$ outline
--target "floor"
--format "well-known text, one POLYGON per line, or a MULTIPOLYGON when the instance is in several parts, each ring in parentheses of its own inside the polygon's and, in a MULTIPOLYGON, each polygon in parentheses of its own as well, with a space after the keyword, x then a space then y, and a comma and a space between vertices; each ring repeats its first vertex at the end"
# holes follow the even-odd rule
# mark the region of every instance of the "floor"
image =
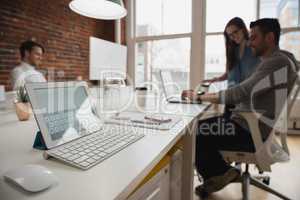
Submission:
MULTIPOLYGON (((285 163, 274 164, 272 167, 272 172, 267 174, 271 177, 270 186, 280 192, 287 196, 293 200, 300 200, 300 135, 294 135, 292 136, 288 136, 288 143, 291 154, 291 159, 289 162, 285 163)), ((241 183, 232 183, 227 186, 222 190, 218 192, 211 194, 206 200, 238 200, 242 199, 241 188, 241 183)), ((257 200, 279 200, 280 198, 263 191, 252 186, 251 185, 250 194, 250 199, 257 200)), ((194 185, 197 186, 199 183, 198 179, 195 175, 195 181, 194 185)), ((201 200, 195 194, 194 196, 194 200, 201 200)), ((256 173, 258 172, 255 169, 250 170, 256 173)))

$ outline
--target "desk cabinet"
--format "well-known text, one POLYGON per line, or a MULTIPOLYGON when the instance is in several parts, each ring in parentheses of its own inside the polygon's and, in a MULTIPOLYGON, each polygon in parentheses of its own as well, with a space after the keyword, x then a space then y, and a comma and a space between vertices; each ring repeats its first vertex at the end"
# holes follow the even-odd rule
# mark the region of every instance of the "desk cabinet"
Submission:
POLYGON ((146 183, 136 191, 133 195, 128 198, 128 200, 169 200, 170 186, 170 166, 169 164, 164 167, 154 176, 146 183))
POLYGON ((181 200, 181 195, 182 177, 182 168, 183 158, 183 154, 181 150, 177 150, 172 156, 171 158, 170 169, 170 199, 173 200, 181 200))
POLYGON ((172 153, 170 163, 164 167, 154 176, 135 192, 128 200, 181 200, 181 193, 182 169, 183 155, 181 150, 177 150, 176 152, 172 153))

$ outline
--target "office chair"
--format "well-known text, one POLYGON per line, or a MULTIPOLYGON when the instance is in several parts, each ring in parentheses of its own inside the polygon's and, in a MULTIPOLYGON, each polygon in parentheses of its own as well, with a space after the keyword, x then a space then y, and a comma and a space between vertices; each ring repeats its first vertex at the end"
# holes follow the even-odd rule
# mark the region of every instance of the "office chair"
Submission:
POLYGON ((267 176, 256 177, 249 174, 249 169, 250 164, 254 164, 258 169, 260 173, 267 171, 271 172, 271 165, 275 163, 281 162, 285 162, 289 161, 289 151, 287 143, 287 134, 288 128, 287 121, 292 107, 299 93, 300 89, 300 74, 298 71, 298 75, 294 84, 293 88, 288 97, 282 110, 280 114, 273 130, 268 137, 266 141, 262 140, 259 128, 259 119, 262 114, 248 111, 236 112, 245 119, 248 123, 251 134, 255 148, 255 152, 244 152, 224 151, 220 151, 226 161, 231 162, 235 162, 239 163, 246 164, 245 171, 243 171, 240 179, 235 182, 242 182, 242 188, 243 200, 249 200, 249 189, 251 184, 261 189, 271 193, 281 198, 287 200, 291 199, 268 186, 269 180, 267 176), (280 137, 280 143, 277 141, 276 134, 280 137), (264 182, 260 181, 260 177, 264 179, 264 182))

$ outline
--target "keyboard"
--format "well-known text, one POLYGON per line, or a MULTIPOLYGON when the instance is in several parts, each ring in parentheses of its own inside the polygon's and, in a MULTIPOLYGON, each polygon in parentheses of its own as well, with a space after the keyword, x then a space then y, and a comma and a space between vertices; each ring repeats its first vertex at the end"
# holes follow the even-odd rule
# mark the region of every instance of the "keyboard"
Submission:
POLYGON ((135 133, 131 130, 122 129, 118 128, 112 128, 108 130, 102 130, 80 138, 45 152, 47 156, 53 157, 59 160, 81 169, 86 170, 110 157, 124 148, 142 138, 145 135, 135 133))

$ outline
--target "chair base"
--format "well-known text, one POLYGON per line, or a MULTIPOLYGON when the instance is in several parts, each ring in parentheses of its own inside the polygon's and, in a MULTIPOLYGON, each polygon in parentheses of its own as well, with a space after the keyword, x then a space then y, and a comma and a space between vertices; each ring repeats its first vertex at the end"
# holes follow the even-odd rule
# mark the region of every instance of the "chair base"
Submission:
POLYGON ((262 181, 264 184, 269 185, 270 185, 270 176, 266 175, 262 173, 261 173, 257 175, 252 175, 253 178, 257 180, 262 181))
POLYGON ((243 173, 240 180, 236 181, 242 183, 242 186, 243 200, 250 200, 250 192, 249 194, 250 185, 252 185, 263 190, 268 192, 274 195, 275 195, 280 198, 286 200, 291 200, 291 199, 280 193, 276 191, 267 185, 255 178, 250 175, 247 171, 243 173))

